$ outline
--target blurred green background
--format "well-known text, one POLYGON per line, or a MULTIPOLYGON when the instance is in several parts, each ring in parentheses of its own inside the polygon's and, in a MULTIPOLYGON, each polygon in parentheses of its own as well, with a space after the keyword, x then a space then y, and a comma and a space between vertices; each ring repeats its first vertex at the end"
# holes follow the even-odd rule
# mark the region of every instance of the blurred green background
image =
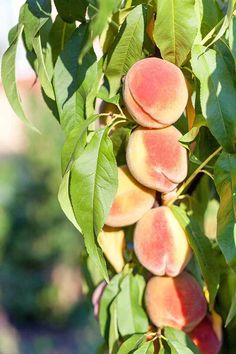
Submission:
MULTIPOLYGON (((8 153, 0 154, 1 171, 0 176, 0 354, 95 354, 100 340, 98 326, 93 316, 93 310, 89 299, 83 295, 84 285, 82 281, 80 264, 85 258, 85 253, 81 236, 66 218, 60 208, 57 198, 57 194, 60 181, 60 152, 63 142, 63 137, 58 123, 54 120, 41 101, 39 89, 25 90, 25 83, 23 88, 25 103, 27 110, 42 134, 37 134, 21 126, 23 137, 23 147, 16 153, 8 153)), ((1 127, 4 127, 4 119, 9 119, 6 113, 1 120, 1 127)), ((18 144, 12 137, 11 144, 18 144)))

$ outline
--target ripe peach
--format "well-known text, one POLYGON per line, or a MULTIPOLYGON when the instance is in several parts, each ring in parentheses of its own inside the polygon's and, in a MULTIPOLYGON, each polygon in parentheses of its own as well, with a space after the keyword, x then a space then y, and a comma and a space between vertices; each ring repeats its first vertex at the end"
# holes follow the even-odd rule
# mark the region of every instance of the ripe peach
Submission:
POLYGON ((152 322, 158 327, 171 326, 189 332, 202 321, 206 314, 207 310, 207 303, 201 288, 193 276, 186 272, 184 272, 175 278, 169 277, 153 277, 148 281, 145 294, 145 300, 147 312, 152 322))
POLYGON ((103 230, 99 233, 98 238, 98 242, 102 250, 110 264, 112 265, 116 272, 121 272, 125 264, 123 255, 125 247, 125 234, 123 230, 106 226, 104 226, 103 230))
POLYGON ((202 354, 218 354, 221 348, 222 342, 221 338, 219 338, 214 330, 212 321, 210 317, 206 316, 203 320, 198 326, 194 328, 192 332, 190 333, 189 334, 195 345, 198 347, 202 354))
POLYGON ((114 201, 107 219, 106 221, 106 225, 114 227, 118 227, 127 226, 133 224, 139 220, 153 205, 155 201, 155 191, 147 188, 139 183, 133 178, 128 169, 126 165, 118 168, 118 190, 114 201))
POLYGON ((184 76, 179 68, 173 64, 162 59, 152 57, 141 60, 135 63, 128 72, 125 78, 123 94, 124 101, 128 110, 136 122, 145 127, 150 127, 154 128, 159 127, 164 127, 173 124, 182 114, 186 106, 188 98, 188 91, 184 76))
POLYGON ((159 276, 166 275, 173 277, 180 274, 187 264, 191 257, 191 250, 184 230, 180 225, 169 208, 165 206, 160 207, 149 210, 137 223, 134 234, 134 249, 138 259, 142 265, 154 274, 159 276))
POLYGON ((187 151, 178 141, 182 135, 174 126, 170 126, 162 129, 149 129, 140 127, 134 130, 131 135, 128 143, 126 155, 127 164, 131 173, 139 182, 145 186, 156 190, 160 192, 169 192, 175 189, 179 183, 185 179, 187 174, 187 151))

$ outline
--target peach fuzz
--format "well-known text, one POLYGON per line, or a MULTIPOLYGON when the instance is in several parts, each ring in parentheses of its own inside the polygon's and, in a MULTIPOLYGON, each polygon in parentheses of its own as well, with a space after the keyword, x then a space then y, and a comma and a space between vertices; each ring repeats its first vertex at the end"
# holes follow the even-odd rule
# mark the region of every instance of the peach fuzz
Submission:
POLYGON ((130 173, 127 166, 123 166, 118 168, 118 190, 106 221, 106 225, 114 227, 118 227, 127 226, 133 224, 139 220, 153 205, 155 201, 155 196, 156 192, 142 185, 137 181, 133 177, 130 173))
POLYGON ((131 67, 126 76, 124 82, 123 95, 124 101, 129 112, 137 123, 145 127, 164 127, 172 124, 177 121, 183 112, 187 104, 188 96, 188 90, 184 76, 179 68, 175 65, 162 59, 152 57, 141 60, 137 62, 131 67))
POLYGON ((222 343, 222 338, 218 337, 216 332, 214 331, 212 319, 208 316, 206 316, 200 324, 196 327, 193 330, 189 335, 194 343, 198 348, 202 354, 218 354, 220 351, 222 343))
POLYGON ((127 164, 131 173, 137 181, 145 186, 158 191, 167 193, 175 189, 179 183, 185 179, 187 175, 187 151, 178 141, 182 135, 174 126, 170 126, 162 129, 150 129, 139 127, 132 132, 128 143, 126 155, 127 164))
POLYGON ((121 272, 125 264, 124 258, 123 255, 125 247, 125 234, 123 230, 122 229, 105 226, 104 226, 103 230, 99 233, 98 238, 98 242, 106 258, 113 267, 114 268, 116 272, 121 272))
POLYGON ((145 300, 147 312, 153 324, 159 327, 170 326, 189 332, 200 323, 205 316, 207 311, 207 303, 201 288, 200 286, 193 276, 186 272, 182 272, 180 275, 174 278, 170 277, 153 277, 148 281, 145 294, 145 300))
POLYGON ((161 206, 150 210, 139 220, 136 226, 134 234, 134 250, 137 257, 141 264, 152 273, 159 276, 166 275, 174 277, 180 274, 190 260, 192 253, 184 229, 182 228, 169 208, 165 206, 161 206))

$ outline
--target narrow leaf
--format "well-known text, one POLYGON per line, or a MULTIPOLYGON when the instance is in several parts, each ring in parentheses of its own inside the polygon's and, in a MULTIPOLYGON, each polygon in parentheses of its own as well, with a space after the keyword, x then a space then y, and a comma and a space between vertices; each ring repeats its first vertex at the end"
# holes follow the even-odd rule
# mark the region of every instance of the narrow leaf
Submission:
POLYGON ((200 354, 200 352, 186 333, 177 329, 169 327, 166 327, 164 331, 164 335, 166 338, 169 346, 175 350, 175 353, 180 354, 200 354))
POLYGON ((97 79, 97 69, 96 56, 92 49, 87 55, 86 55, 82 64, 78 64, 79 56, 81 52, 88 28, 87 24, 83 24, 75 31, 70 39, 66 44, 64 49, 59 56, 55 66, 54 75, 54 87, 56 99, 60 116, 60 120, 63 128, 67 134, 79 123, 83 121, 87 117, 86 106, 87 97, 94 86, 97 79))
POLYGON ((82 21, 86 20, 85 19, 86 10, 88 5, 88 1, 86 0, 66 0, 68 1, 62 0, 54 0, 54 2, 58 12, 63 20, 67 22, 71 23, 77 20, 82 21))
POLYGON ((187 56, 190 52, 197 33, 199 24, 195 11, 195 0, 157 0, 157 18, 155 22, 154 31, 153 35, 157 46, 160 49, 163 59, 167 60, 179 66, 186 60, 187 56))
POLYGON ((122 343, 117 354, 129 354, 140 347, 146 340, 146 335, 140 334, 133 334, 133 335, 129 337, 126 341, 122 343))
POLYGON ((16 65, 16 56, 18 41, 22 33, 23 27, 20 23, 18 26, 18 30, 16 34, 14 39, 12 39, 10 46, 4 54, 2 58, 2 63, 1 74, 3 86, 7 97, 9 102, 11 106, 14 111, 23 122, 32 129, 38 132, 38 131, 29 121, 26 116, 22 107, 21 100, 17 87, 16 82, 15 63, 16 65))
POLYGON ((188 143, 194 141, 197 136, 201 127, 207 125, 205 118, 201 115, 196 115, 193 126, 190 131, 183 135, 179 141, 183 143, 188 143))
POLYGON ((51 13, 51 0, 27 0, 25 4, 22 12, 20 17, 20 21, 24 27, 24 37, 26 46, 29 51, 32 51, 33 47, 33 41, 35 37, 39 31, 45 24, 49 20, 51 13))
POLYGON ((75 162, 71 170, 70 193, 70 197, 76 219, 83 232, 86 247, 88 252, 103 272, 105 272, 105 261, 102 255, 101 250, 97 248, 97 237, 104 224, 116 193, 117 185, 117 169, 111 141, 107 134, 107 129, 101 129, 95 133, 89 144, 86 147, 84 151, 75 162))
POLYGON ((119 287, 120 282, 124 274, 120 273, 116 275, 115 275, 106 287, 102 295, 102 297, 100 301, 99 318, 99 322, 101 334, 104 338, 108 339, 109 329, 110 318, 110 314, 109 309, 111 304, 114 299, 118 294, 120 290, 119 287))
POLYGON ((236 315, 236 292, 232 301, 231 305, 227 318, 226 317, 225 327, 227 327, 236 315))
POLYGON ((125 75, 132 65, 137 61, 143 58, 142 50, 144 38, 145 25, 146 19, 146 7, 143 5, 139 5, 130 12, 125 21, 122 25, 113 45, 108 53, 106 65, 105 70, 105 74, 109 82, 110 88, 110 97, 114 96, 117 92, 120 86, 122 76, 125 75))
POLYGON ((36 54, 38 63, 37 68, 37 72, 40 82, 41 85, 46 94, 51 100, 55 99, 53 88, 51 82, 50 76, 47 70, 47 65, 46 65, 42 50, 41 39, 40 35, 38 34, 33 40, 33 47, 36 54))
POLYGON ((195 45, 192 51, 192 64, 193 72, 199 80, 201 85, 201 98, 200 96, 202 112, 207 121, 208 126, 212 134, 223 147, 230 152, 235 150, 234 142, 236 134, 236 122, 235 118, 236 104, 236 92, 233 79, 222 56, 212 49, 208 49, 199 45, 195 45))
POLYGON ((74 214, 69 195, 69 189, 70 173, 66 173, 63 178, 60 185, 58 195, 58 200, 63 211, 72 224, 77 228, 80 233, 81 233, 81 229, 78 224, 75 218, 74 214))
POLYGON ((235 66, 236 64, 236 16, 234 16, 231 21, 229 31, 229 45, 233 56, 235 61, 235 66))
POLYGON ((233 13, 235 9, 236 0, 229 0, 228 3, 227 13, 225 17, 221 27, 219 31, 213 40, 208 45, 208 47, 212 46, 212 44, 219 40, 224 34, 229 27, 233 13))
POLYGON ((118 319, 118 323, 119 331, 123 337, 133 334, 138 333, 143 333, 147 332, 148 328, 148 321, 147 316, 143 309, 142 300, 145 284, 143 277, 139 275, 133 276, 132 274, 128 274, 122 281, 120 285, 121 290, 117 297, 118 319))
POLYGON ((76 27, 74 23, 70 24, 63 21, 59 15, 58 14, 52 26, 49 37, 49 43, 51 47, 53 64, 54 62, 54 65, 61 51, 63 51, 65 44, 70 38, 76 27))
POLYGON ((89 29, 89 34, 88 39, 81 53, 80 60, 82 60, 84 56, 91 48, 93 44, 95 38, 101 34, 107 23, 109 21, 112 14, 117 8, 119 5, 120 1, 114 0, 98 0, 94 3, 98 6, 95 7, 93 4, 93 8, 95 11, 95 13, 90 22, 89 29))
POLYGON ((135 354, 154 354, 154 350, 155 350, 153 342, 149 342, 151 341, 144 343, 142 346, 133 352, 135 354))
POLYGON ((118 349, 119 345, 119 335, 117 321, 118 313, 117 306, 117 302, 116 298, 115 298, 110 306, 110 318, 109 337, 109 353, 112 354, 117 354, 118 349))
POLYGON ((83 150, 86 144, 87 132, 89 125, 96 120, 99 116, 100 115, 95 115, 82 122, 77 126, 73 129, 70 132, 66 138, 62 150, 61 164, 62 166, 62 174, 64 175, 70 168, 72 164, 79 156, 83 150))
POLYGON ((220 205, 217 218, 217 240, 223 254, 228 264, 236 271, 236 156, 223 152, 218 159, 215 165, 215 169, 214 174, 217 191, 220 197, 220 205))

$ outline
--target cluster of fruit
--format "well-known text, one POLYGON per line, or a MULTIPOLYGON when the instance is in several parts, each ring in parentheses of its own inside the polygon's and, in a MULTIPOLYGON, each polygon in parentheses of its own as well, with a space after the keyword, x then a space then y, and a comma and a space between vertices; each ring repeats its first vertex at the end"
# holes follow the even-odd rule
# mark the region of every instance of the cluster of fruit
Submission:
MULTIPOLYGON (((109 234, 114 234, 121 246, 125 235, 121 228, 136 223, 134 234, 134 251, 139 261, 153 276, 148 280, 145 295, 146 310, 152 323, 159 328, 170 326, 178 328, 187 332, 203 354, 216 354, 220 351, 221 341, 220 335, 216 333, 212 319, 207 314, 207 302, 202 289, 194 277, 184 270, 192 255, 185 231, 178 222, 168 205, 168 200, 172 198, 178 185, 187 177, 187 151, 180 143, 181 133, 172 124, 177 121, 185 109, 188 98, 188 91, 184 76, 179 68, 164 60, 156 58, 148 58, 135 63, 126 75, 124 82, 123 98, 127 109, 131 116, 140 125, 131 134, 128 144, 126 154, 127 166, 118 167, 118 191, 107 219, 105 227, 100 238, 100 243, 109 261, 109 234), (160 207, 156 199, 156 192, 163 193, 162 199, 164 203, 160 207)), ((124 265, 122 257, 115 265, 117 271, 121 271, 124 265)))

